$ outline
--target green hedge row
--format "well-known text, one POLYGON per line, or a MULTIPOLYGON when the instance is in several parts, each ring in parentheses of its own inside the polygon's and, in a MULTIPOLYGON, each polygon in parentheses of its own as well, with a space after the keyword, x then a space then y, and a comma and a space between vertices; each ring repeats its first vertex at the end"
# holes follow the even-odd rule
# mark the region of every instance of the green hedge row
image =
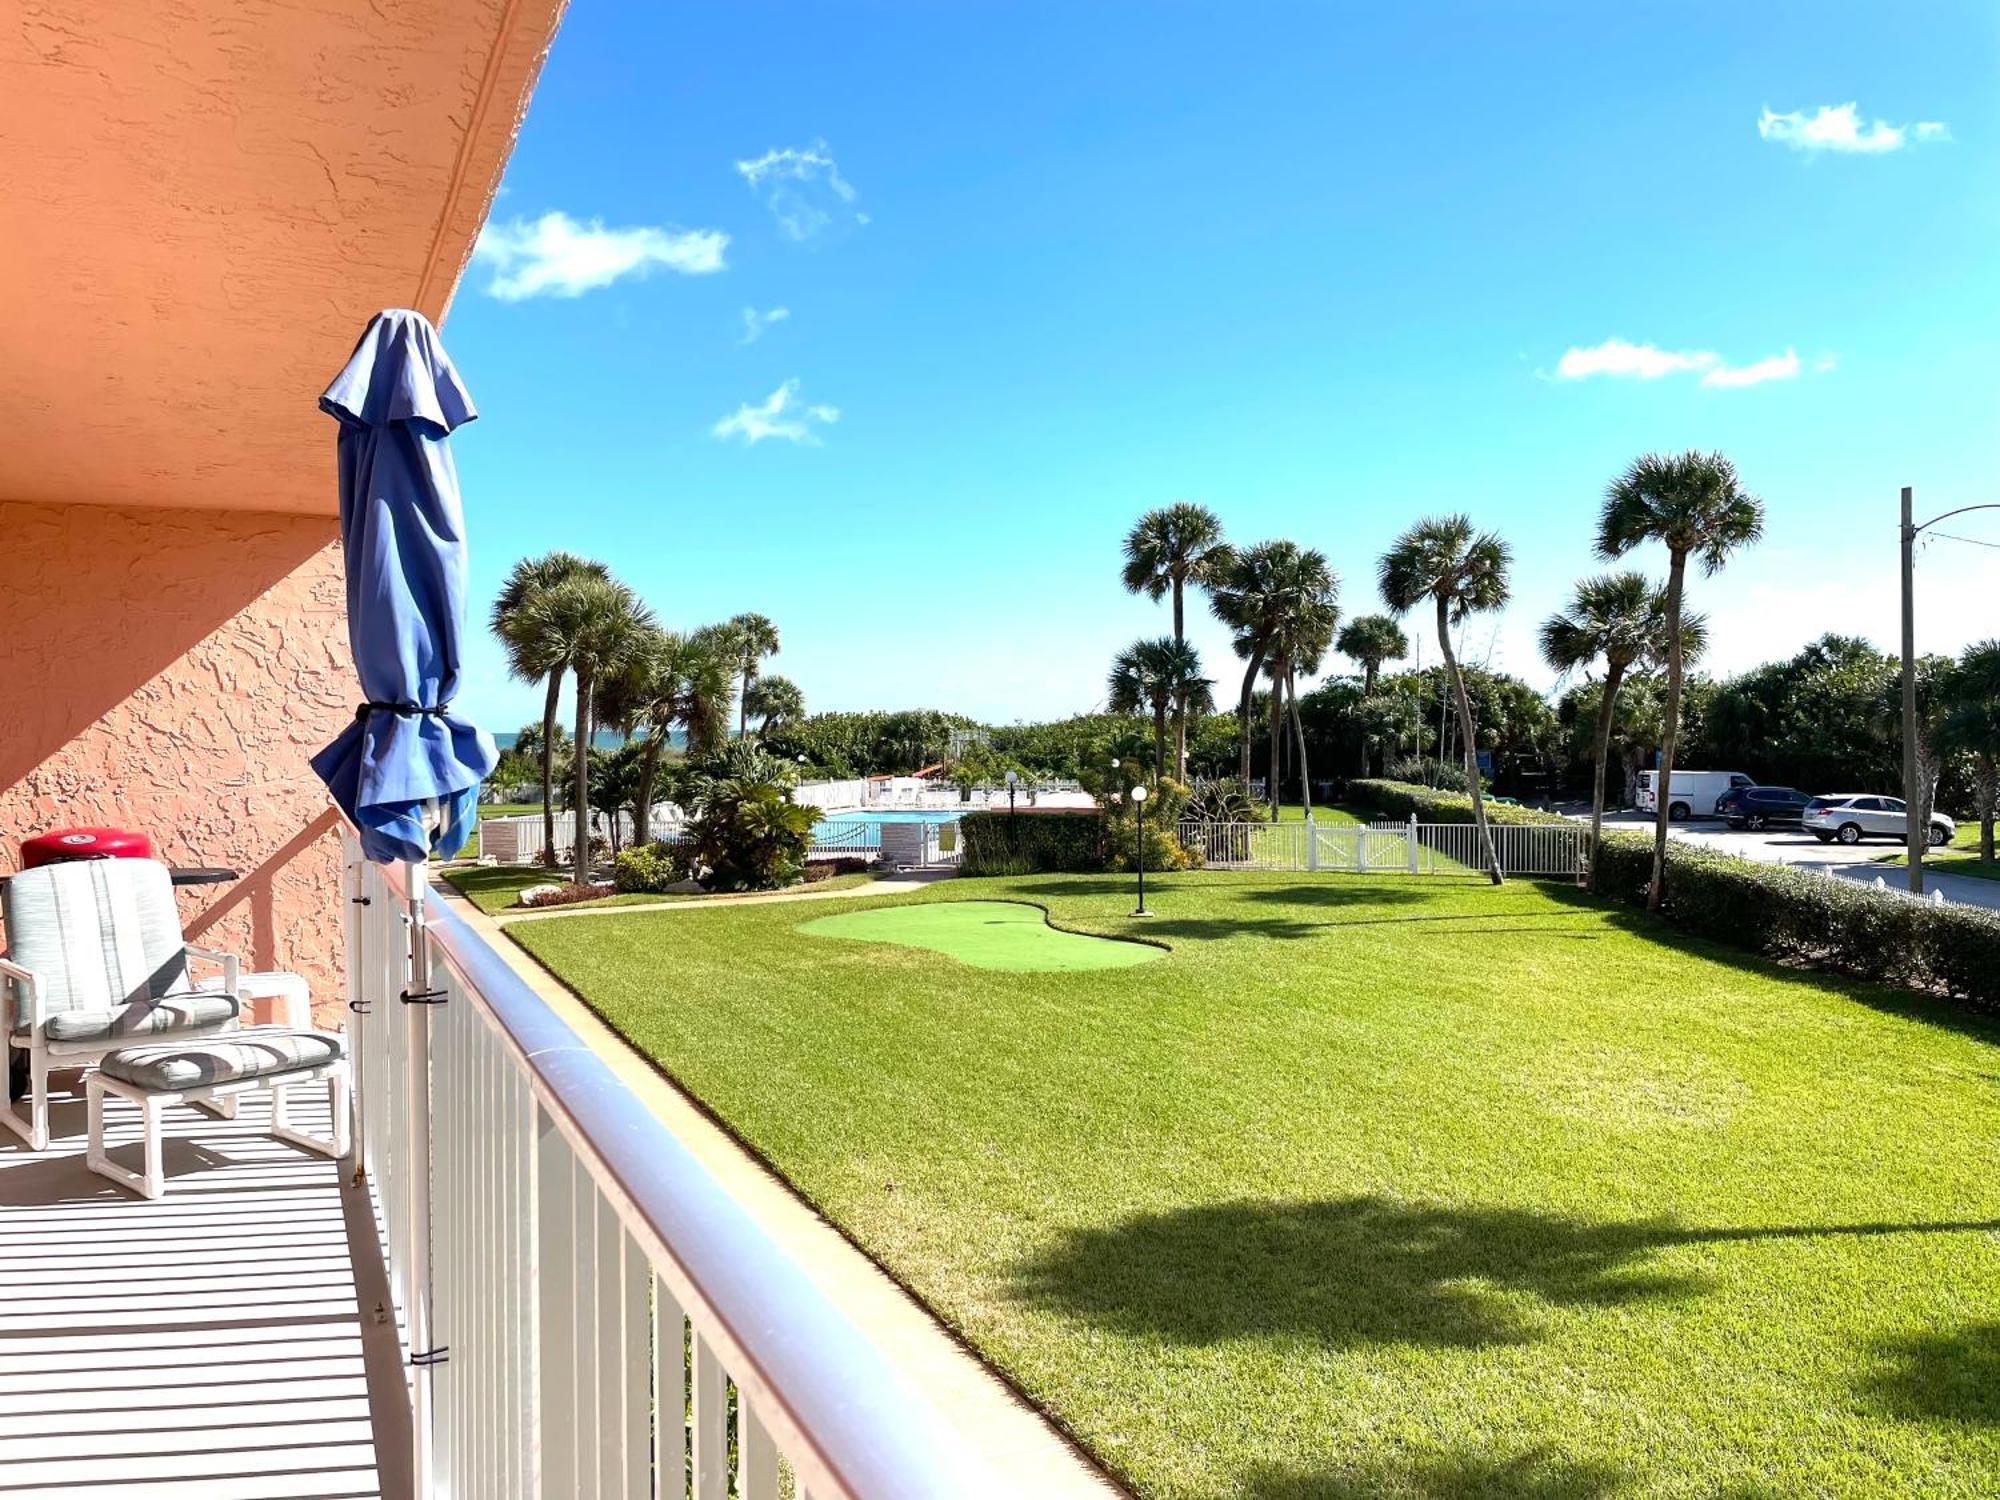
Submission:
POLYGON ((959 871, 963 875, 1013 875, 1054 872, 1096 872, 1106 869, 1103 817, 1096 811, 1010 813, 996 811, 967 813, 959 821, 961 848, 959 871))
MULTIPOLYGON (((1469 823, 1473 821, 1473 803, 1466 794, 1384 779, 1358 779, 1348 783, 1348 800, 1368 807, 1389 819, 1406 820, 1413 812, 1421 823, 1469 823)), ((1488 797, 1486 807, 1489 823, 1496 825, 1545 825, 1570 823, 1563 816, 1524 807, 1496 803, 1488 797)))
MULTIPOLYGON (((1983 909, 1918 900, 1847 879, 1754 862, 1669 841, 1662 915, 1677 928, 1777 958, 1800 961, 1861 978, 1941 991, 1984 1007, 2000 1008, 2000 915, 1983 909)), ((1638 834, 1606 835, 1599 856, 1599 892, 1643 906, 1651 880, 1652 840, 1638 834)))

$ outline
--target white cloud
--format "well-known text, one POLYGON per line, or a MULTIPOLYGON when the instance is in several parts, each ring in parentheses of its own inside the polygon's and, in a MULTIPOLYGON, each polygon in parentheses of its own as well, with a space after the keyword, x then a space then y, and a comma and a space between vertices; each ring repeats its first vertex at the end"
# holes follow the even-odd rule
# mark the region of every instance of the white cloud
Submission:
POLYGON ((559 211, 550 211, 539 218, 487 223, 475 244, 473 260, 493 268, 486 291, 500 300, 515 301, 541 295, 574 297, 660 265, 681 274, 708 274, 724 269, 728 234, 715 230, 683 230, 666 227, 607 228, 599 219, 582 223, 559 211))
POLYGON ((1850 154, 1886 154, 1909 144, 1950 140, 1949 127, 1942 122, 1924 121, 1903 127, 1880 119, 1865 122, 1860 118, 1856 102, 1837 105, 1823 105, 1810 114, 1801 111, 1778 114, 1765 107, 1757 124, 1760 137, 1803 152, 1827 151, 1850 154))
POLYGON ((780 306, 761 312, 753 307, 742 308, 743 332, 738 342, 746 345, 757 341, 772 325, 787 320, 790 315, 788 308, 780 306))
MULTIPOLYGON (((1712 388, 1738 388, 1797 377, 1803 366, 1794 349, 1740 366, 1727 363, 1715 350, 1673 350, 1611 338, 1594 347, 1570 347, 1558 363, 1556 375, 1559 380, 1574 381, 1600 377, 1653 381, 1670 375, 1699 374, 1701 385, 1712 388)), ((1829 356, 1814 361, 1815 374, 1833 370, 1835 361, 1829 356)))
POLYGON ((846 223, 863 226, 870 222, 869 215, 853 210, 857 192, 842 176, 826 142, 822 139, 807 147, 773 148, 757 159, 736 161, 735 167, 748 186, 772 212, 782 233, 800 243, 846 223))
POLYGON ((1592 348, 1570 347, 1557 366, 1558 379, 1579 380, 1599 376, 1653 380, 1671 374, 1710 369, 1720 363, 1719 356, 1710 351, 1670 351, 1648 344, 1635 344, 1613 337, 1592 348))
POLYGON ((798 397, 799 381, 794 378, 787 380, 762 403, 755 405, 746 402, 732 415, 719 420, 711 430, 717 439, 741 438, 750 446, 767 439, 778 439, 801 444, 816 444, 819 440, 814 427, 839 421, 840 411, 831 405, 802 403, 798 397))
POLYGON ((1771 356, 1743 366, 1717 366, 1703 375, 1701 384, 1708 387, 1727 388, 1747 387, 1775 380, 1789 380, 1797 377, 1802 365, 1795 352, 1788 348, 1783 355, 1771 356))

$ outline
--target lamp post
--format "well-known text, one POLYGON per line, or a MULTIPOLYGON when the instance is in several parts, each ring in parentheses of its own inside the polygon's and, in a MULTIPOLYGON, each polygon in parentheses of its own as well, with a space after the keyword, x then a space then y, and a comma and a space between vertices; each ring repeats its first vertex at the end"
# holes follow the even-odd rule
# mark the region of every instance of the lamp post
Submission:
POLYGON ((1914 554, 1917 535, 1940 521, 1972 511, 2000 509, 2000 504, 1978 504, 1946 512, 1919 524, 1913 521, 1913 488, 1906 486, 1900 490, 1900 540, 1903 751, 1903 786, 1906 809, 1906 856, 1909 890, 1916 895, 1924 893, 1922 860, 1929 836, 1928 816, 1920 826, 1917 815, 1924 809, 1917 782, 1916 678, 1914 632, 1914 554))
POLYGON ((1147 788, 1142 784, 1134 787, 1131 792, 1137 815, 1137 844, 1136 851, 1138 902, 1134 916, 1149 916, 1145 904, 1144 869, 1144 809, 1148 794, 1147 788))

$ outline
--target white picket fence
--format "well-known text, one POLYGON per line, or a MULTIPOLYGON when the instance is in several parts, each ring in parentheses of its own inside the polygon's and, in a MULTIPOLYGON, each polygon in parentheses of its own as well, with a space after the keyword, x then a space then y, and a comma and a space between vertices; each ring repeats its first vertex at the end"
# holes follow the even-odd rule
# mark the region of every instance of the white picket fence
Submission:
MULTIPOLYGON (((1204 869, 1306 873, 1325 872, 1431 875, 1482 871, 1485 863, 1474 824, 1422 823, 1413 818, 1405 822, 1379 822, 1363 825, 1245 822, 1179 824, 1181 843, 1200 855, 1204 869)), ((1507 875, 1574 877, 1583 871, 1588 843, 1587 828, 1551 825, 1495 825, 1490 829, 1501 870, 1507 875)))

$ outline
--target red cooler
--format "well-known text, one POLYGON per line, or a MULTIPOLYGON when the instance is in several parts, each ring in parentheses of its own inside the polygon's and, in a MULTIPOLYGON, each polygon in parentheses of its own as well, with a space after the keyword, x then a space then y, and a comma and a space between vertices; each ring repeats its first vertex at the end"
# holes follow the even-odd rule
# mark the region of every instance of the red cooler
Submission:
POLYGON ((153 858, 154 850, 150 838, 142 833, 106 827, 81 827, 55 830, 23 840, 21 865, 26 868, 67 861, 107 858, 153 858))

